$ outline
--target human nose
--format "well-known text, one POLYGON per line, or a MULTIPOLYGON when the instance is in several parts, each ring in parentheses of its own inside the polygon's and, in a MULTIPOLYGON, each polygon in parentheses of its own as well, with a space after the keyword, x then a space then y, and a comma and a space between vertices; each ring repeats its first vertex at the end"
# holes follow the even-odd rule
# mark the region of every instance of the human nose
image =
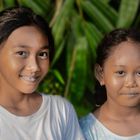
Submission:
POLYGON ((39 65, 37 61, 36 57, 31 57, 27 60, 27 64, 26 69, 29 71, 31 71, 31 73, 34 73, 39 71, 40 70, 39 65))
POLYGON ((132 88, 137 86, 136 80, 134 75, 132 74, 131 74, 127 76, 125 82, 125 86, 129 88, 132 88))

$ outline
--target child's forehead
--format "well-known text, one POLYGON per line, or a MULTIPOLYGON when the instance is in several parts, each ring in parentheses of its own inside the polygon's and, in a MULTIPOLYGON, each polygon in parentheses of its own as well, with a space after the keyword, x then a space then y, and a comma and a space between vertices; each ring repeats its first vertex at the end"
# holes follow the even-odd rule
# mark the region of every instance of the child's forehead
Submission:
POLYGON ((109 54, 107 59, 105 61, 105 65, 108 66, 108 65, 111 66, 109 65, 114 66, 121 66, 136 68, 140 66, 140 44, 125 42, 123 44, 122 42, 119 46, 115 46, 115 49, 110 52, 110 54, 109 54))
POLYGON ((110 54, 114 53, 118 53, 125 52, 124 54, 124 56, 126 52, 127 53, 131 51, 129 50, 135 50, 140 51, 140 43, 132 41, 125 41, 123 42, 122 42, 119 44, 111 47, 110 52, 110 54))

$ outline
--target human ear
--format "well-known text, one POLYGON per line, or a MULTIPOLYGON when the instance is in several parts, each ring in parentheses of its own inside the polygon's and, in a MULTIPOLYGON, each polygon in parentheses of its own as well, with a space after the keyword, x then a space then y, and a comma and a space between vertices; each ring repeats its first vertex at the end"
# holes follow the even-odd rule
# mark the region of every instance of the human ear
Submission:
POLYGON ((98 64, 96 64, 95 67, 95 76, 96 78, 99 82, 102 87, 104 84, 103 72, 103 68, 98 64))

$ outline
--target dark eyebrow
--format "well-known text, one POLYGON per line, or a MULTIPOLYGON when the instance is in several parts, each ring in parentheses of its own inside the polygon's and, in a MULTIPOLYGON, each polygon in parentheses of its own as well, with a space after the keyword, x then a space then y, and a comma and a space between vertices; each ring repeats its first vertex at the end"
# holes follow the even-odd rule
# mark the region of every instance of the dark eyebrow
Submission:
POLYGON ((48 45, 46 45, 41 48, 42 49, 49 49, 51 47, 48 45))
POLYGON ((119 67, 125 67, 125 65, 112 65, 116 67, 116 66, 119 67))
MULTIPOLYGON (((16 46, 14 47, 17 48, 15 47, 19 48, 30 48, 30 46, 24 45, 18 45, 16 46)), ((49 49, 51 47, 48 45, 44 45, 46 46, 41 47, 41 49, 49 49)))

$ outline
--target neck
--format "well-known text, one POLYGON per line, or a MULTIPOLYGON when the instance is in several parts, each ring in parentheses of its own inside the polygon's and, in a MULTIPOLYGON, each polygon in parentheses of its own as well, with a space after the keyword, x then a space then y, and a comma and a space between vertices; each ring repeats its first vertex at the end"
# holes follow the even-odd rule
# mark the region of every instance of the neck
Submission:
POLYGON ((15 90, 7 88, 4 88, 0 87, 0 105, 5 106, 12 106, 10 107, 15 106, 17 106, 23 102, 26 101, 28 101, 28 97, 29 98, 31 94, 25 94, 15 90))
POLYGON ((26 116, 32 114, 38 110, 42 102, 42 96, 41 98, 40 94, 33 93, 29 94, 15 93, 6 93, 0 92, 0 105, 7 110, 12 113, 16 115, 22 116, 26 116))
POLYGON ((118 105, 114 103, 113 104, 109 102, 105 102, 103 106, 101 108, 102 111, 106 113, 106 115, 115 119, 125 119, 125 120, 129 119, 133 118, 132 119, 137 116, 140 115, 140 105, 134 106, 135 107, 124 106, 118 105))

